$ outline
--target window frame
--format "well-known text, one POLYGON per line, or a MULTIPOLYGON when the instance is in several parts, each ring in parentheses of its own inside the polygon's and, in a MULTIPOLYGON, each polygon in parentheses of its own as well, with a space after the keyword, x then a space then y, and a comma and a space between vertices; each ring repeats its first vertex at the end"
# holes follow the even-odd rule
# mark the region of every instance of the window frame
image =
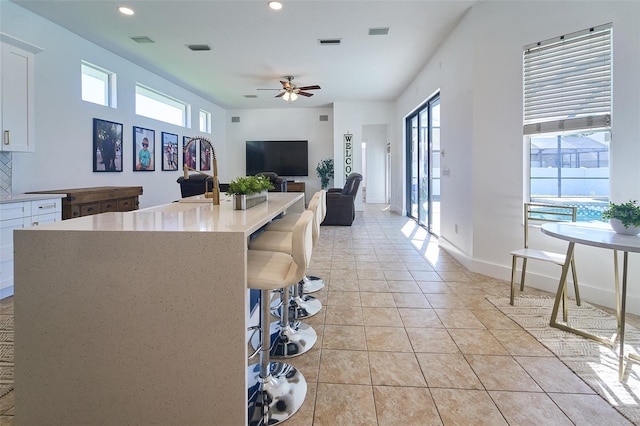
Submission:
POLYGON ((212 130, 211 123, 212 117, 211 113, 205 110, 201 109, 199 111, 199 131, 204 133, 208 133, 211 134, 212 130))
MULTIPOLYGON (((577 196, 574 189, 563 194, 563 184, 580 177, 569 177, 576 173, 562 174, 563 169, 587 169, 591 167, 581 167, 569 157, 569 167, 564 166, 565 155, 573 155, 564 152, 563 137, 571 138, 582 133, 609 132, 601 137, 607 141, 607 163, 603 167, 598 160, 596 169, 608 169, 606 178, 599 176, 599 172, 591 173, 585 170, 583 179, 610 179, 610 161, 612 94, 612 60, 613 27, 609 23, 523 47, 523 138, 524 188, 525 198, 532 202, 548 202, 563 204, 579 205, 579 220, 596 220, 608 203, 610 192, 608 187, 606 196, 592 190, 577 196), (540 186, 541 176, 532 176, 532 139, 558 137, 559 162, 550 168, 558 171, 557 194, 532 194, 532 187, 540 186), (527 56, 532 52, 540 56, 531 60, 527 56)), ((588 153, 582 149, 589 149, 587 144, 575 149, 575 158, 588 153)), ((583 186, 589 188, 590 181, 583 186)), ((591 139, 597 142, 599 138, 591 139)))
POLYGON ((190 104, 140 83, 136 82, 135 87, 135 113, 138 115, 175 125, 183 127, 190 127, 190 112, 191 108, 190 104), (146 110, 143 109, 139 97, 145 98, 162 107, 174 109, 180 115, 179 119, 175 120, 164 114, 146 110))
POLYGON ((85 60, 81 60, 81 99, 86 102, 113 108, 117 108, 116 85, 116 74, 113 72, 85 60), (88 92, 88 87, 85 86, 85 76, 95 79, 102 82, 104 87, 102 91, 102 94, 104 101, 98 101, 90 99, 88 92))

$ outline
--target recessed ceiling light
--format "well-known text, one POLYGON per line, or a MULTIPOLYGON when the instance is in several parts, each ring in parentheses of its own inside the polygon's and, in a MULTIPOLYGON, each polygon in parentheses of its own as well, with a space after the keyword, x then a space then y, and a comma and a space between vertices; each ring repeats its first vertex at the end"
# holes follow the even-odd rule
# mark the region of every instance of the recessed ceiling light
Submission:
POLYGON ((269 1, 268 4, 269 7, 274 10, 278 10, 282 9, 283 6, 281 2, 277 1, 269 1))
POLYGON ((121 7, 118 7, 118 11, 123 14, 129 16, 134 15, 135 12, 131 8, 123 6, 119 6, 121 7))

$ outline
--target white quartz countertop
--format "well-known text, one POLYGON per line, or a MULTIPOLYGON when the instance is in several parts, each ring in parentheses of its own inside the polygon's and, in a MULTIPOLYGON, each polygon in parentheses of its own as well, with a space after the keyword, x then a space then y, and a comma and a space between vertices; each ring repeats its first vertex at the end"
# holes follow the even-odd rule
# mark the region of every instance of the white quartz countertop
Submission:
POLYGON ((4 195, 0 195, 0 204, 12 203, 17 202, 34 201, 47 199, 64 198, 66 197, 66 194, 39 194, 35 193, 33 194, 20 194, 4 195))
POLYGON ((220 205, 213 205, 211 199, 197 198, 185 199, 178 202, 127 212, 111 212, 71 219, 49 224, 43 224, 29 230, 35 232, 51 230, 78 231, 122 231, 145 232, 237 232, 244 233, 248 236, 273 218, 296 205, 296 210, 303 209, 303 193, 269 193, 268 200, 247 210, 234 210, 231 197, 221 195, 220 205))

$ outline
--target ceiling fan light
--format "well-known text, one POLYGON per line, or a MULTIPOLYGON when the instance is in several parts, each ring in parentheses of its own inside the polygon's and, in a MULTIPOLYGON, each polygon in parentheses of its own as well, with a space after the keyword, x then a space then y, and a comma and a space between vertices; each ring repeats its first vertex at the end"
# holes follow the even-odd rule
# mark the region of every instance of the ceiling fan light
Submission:
POLYGON ((282 9, 283 6, 281 2, 279 1, 270 1, 269 0, 268 5, 272 10, 278 10, 282 9))
POLYGON ((290 101, 292 101, 292 102, 296 100, 297 100, 298 96, 295 92, 291 92, 290 95, 290 101))
POLYGON ((282 97, 283 100, 285 101, 289 101, 290 99, 290 92, 285 92, 283 96, 282 97))

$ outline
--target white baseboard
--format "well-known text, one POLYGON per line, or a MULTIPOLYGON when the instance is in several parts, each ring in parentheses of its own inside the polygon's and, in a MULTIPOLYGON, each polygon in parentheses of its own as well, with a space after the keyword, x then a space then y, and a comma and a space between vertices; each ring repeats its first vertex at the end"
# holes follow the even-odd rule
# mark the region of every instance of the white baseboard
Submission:
MULTIPOLYGON (((445 238, 440 237, 438 241, 440 247, 445 250, 470 271, 498 279, 504 280, 509 285, 511 278, 511 268, 509 267, 471 258, 467 256, 453 244, 445 238)), ((589 303, 604 306, 615 310, 615 293, 613 272, 611 272, 611 289, 605 289, 591 285, 586 278, 579 278, 579 287, 581 298, 589 303)), ((555 277, 532 272, 528 268, 527 277, 527 286, 555 294, 557 292, 559 281, 559 274, 555 277)), ((640 315, 640 298, 632 295, 627 295, 626 308, 626 312, 633 314, 640 315)), ((568 285, 568 289, 570 297, 574 297, 573 282, 569 280, 568 285)))

